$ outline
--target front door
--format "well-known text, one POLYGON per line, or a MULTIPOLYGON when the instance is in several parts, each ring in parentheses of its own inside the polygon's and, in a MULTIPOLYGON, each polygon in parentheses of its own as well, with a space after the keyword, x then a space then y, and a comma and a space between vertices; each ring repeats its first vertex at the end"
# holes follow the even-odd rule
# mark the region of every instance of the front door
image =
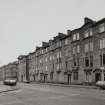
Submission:
POLYGON ((68 84, 72 83, 71 82, 71 74, 68 74, 68 84))
POLYGON ((96 82, 101 80, 101 74, 100 73, 96 73, 95 76, 95 80, 96 82))

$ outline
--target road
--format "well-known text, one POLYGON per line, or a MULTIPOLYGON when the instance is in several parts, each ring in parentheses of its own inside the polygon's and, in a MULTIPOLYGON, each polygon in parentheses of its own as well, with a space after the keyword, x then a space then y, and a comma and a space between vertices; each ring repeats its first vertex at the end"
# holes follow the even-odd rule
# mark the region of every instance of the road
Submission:
POLYGON ((18 90, 2 93, 0 93, 0 105, 105 105, 105 90, 93 89, 80 88, 68 87, 52 86, 48 85, 34 84, 18 84, 21 88, 18 90))

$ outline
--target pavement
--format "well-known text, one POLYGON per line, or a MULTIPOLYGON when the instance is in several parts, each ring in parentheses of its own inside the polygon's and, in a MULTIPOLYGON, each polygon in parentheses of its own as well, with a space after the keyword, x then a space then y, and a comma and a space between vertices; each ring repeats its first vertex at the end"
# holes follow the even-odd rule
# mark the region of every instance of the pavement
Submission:
MULTIPOLYGON (((54 83, 36 83, 36 82, 31 82, 31 83, 29 83, 29 85, 32 85, 32 84, 40 84, 40 85, 51 85, 51 86, 60 86, 60 87, 86 88, 86 89, 99 89, 99 87, 96 87, 96 86, 84 86, 84 85, 65 85, 65 84, 54 84, 54 83)), ((2 81, 0 81, 0 93, 2 93, 2 92, 14 91, 14 90, 17 90, 21 88, 21 86, 23 86, 24 84, 27 84, 27 83, 17 83, 17 85, 16 86, 8 86, 8 85, 4 85, 2 81), (22 85, 23 84, 23 85, 22 85)))
POLYGON ((81 85, 74 85, 70 84, 68 85, 64 84, 60 84, 48 83, 42 83, 32 82, 29 84, 36 84, 47 85, 58 86, 65 87, 69 87, 80 88, 93 89, 99 89, 99 87, 93 86, 81 85))

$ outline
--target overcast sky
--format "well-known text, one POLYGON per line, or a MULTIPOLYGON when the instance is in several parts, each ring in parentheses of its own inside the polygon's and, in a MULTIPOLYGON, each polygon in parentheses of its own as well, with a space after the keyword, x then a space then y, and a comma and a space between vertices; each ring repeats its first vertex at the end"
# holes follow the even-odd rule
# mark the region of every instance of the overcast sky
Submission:
POLYGON ((34 51, 36 46, 40 46, 42 42, 43 41, 47 41, 52 38, 52 37, 57 35, 58 32, 67 33, 65 32, 69 29, 73 29, 78 28, 82 25, 84 21, 84 17, 89 17, 94 20, 99 20, 103 18, 105 18, 105 12, 104 14, 105 8, 105 0, 0 0, 0 66, 15 61, 18 56, 23 54, 27 54, 30 52, 34 51))

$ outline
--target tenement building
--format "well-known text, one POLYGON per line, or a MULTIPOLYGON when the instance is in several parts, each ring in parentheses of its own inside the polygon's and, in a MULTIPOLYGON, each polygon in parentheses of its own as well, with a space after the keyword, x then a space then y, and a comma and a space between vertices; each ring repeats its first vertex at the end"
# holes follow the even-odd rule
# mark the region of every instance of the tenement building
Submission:
POLYGON ((29 79, 29 68, 28 55, 20 55, 18 58, 18 80, 24 82, 28 81, 29 79))
MULTIPOLYGON (((40 46, 36 47, 35 51, 30 53, 27 55, 20 55, 18 58, 18 77, 19 81, 42 82, 64 83, 71 84, 92 84, 100 80, 105 80, 105 18, 98 21, 95 21, 86 17, 85 19, 84 17, 84 24, 80 27, 76 29, 72 30, 67 30, 67 34, 62 33, 58 33, 58 35, 54 37, 52 38, 54 39, 47 41, 49 42, 42 42, 42 46, 40 46)), ((2 66, 0 70, 3 70, 2 66)))
POLYGON ((26 56, 22 56, 18 57, 19 61, 19 63, 18 67, 20 79, 19 80, 23 81, 24 79, 27 80, 39 82, 50 82, 63 83, 74 84, 89 83, 89 84, 97 82, 99 80, 104 80, 105 78, 104 68, 105 64, 105 19, 100 20, 96 22, 86 17, 85 19, 84 17, 84 24, 79 28, 73 30, 69 30, 68 29, 67 34, 60 33, 51 40, 50 40, 47 42, 42 42, 42 46, 38 47, 36 47, 36 50, 28 55, 26 56))
POLYGON ((11 63, 10 63, 1 67, 0 68, 0 80, 4 80, 9 78, 13 78, 18 79, 18 62, 16 61, 11 63))

